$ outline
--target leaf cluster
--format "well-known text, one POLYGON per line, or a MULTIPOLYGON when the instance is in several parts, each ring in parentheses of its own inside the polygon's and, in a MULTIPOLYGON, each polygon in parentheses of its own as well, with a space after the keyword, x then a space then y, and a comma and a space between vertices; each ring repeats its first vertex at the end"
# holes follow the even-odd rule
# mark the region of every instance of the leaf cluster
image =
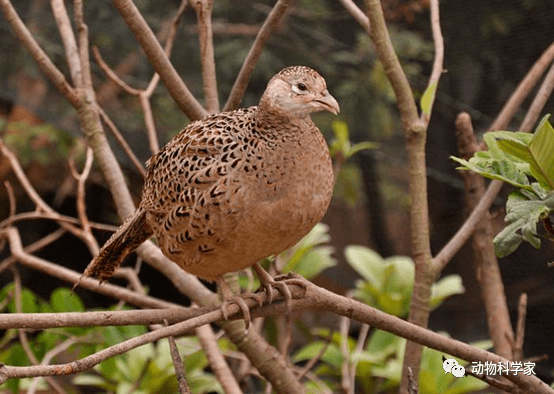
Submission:
POLYGON ((524 240, 536 248, 540 248, 541 242, 537 229, 537 223, 541 220, 547 219, 554 209, 554 130, 548 120, 549 116, 545 116, 533 134, 518 132, 498 131, 485 133, 483 137, 489 149, 488 151, 477 152, 469 161, 455 157, 451 158, 462 166, 458 169, 473 171, 488 178, 500 180, 508 183, 519 189, 510 194, 506 206, 506 215, 505 219, 507 226, 494 239, 495 252, 499 257, 503 257, 513 252, 524 240))

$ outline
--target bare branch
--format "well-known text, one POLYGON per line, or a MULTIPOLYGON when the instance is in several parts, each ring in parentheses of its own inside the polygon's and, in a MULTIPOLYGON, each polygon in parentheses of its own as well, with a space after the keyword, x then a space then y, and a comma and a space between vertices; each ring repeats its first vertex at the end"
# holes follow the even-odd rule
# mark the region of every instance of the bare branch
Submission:
POLYGON ((518 315, 516 329, 515 341, 513 349, 513 360, 523 360, 523 348, 525 336, 525 329, 527 310, 527 293, 522 293, 519 300, 518 309, 518 315))
POLYGON ((490 131, 501 130, 506 128, 516 112, 520 107, 547 68, 554 61, 554 42, 545 50, 541 56, 535 63, 524 78, 519 84, 516 89, 495 120, 489 128, 490 131))
MULTIPOLYGON (((180 356, 175 340, 173 336, 169 336, 168 339, 170 349, 170 353, 173 361, 175 372, 178 382, 178 386, 180 394, 190 394, 190 390, 187 383, 184 373, 184 365, 180 356)), ((164 320, 164 325, 166 326, 168 325, 167 320, 164 320)))
POLYGON ((351 15, 364 29, 369 35, 371 30, 370 22, 369 19, 361 9, 355 4, 353 0, 339 0, 344 7, 351 15))
MULTIPOLYGON (((397 99, 397 106, 400 112, 404 130, 408 156, 409 194, 411 203, 410 208, 410 228, 411 254, 415 264, 415 280, 408 320, 422 327, 427 327, 430 312, 429 301, 431 297, 431 287, 436 275, 432 270, 432 260, 430 244, 427 178, 425 154, 426 130, 426 124, 419 119, 417 109, 411 88, 394 49, 386 24, 382 7, 380 0, 366 0, 366 6, 371 25, 371 32, 370 36, 375 46, 379 58, 397 99)), ((418 343, 408 342, 405 349, 400 392, 406 392, 409 382, 407 375, 408 367, 411 367, 415 376, 419 376, 419 370, 422 348, 418 343)))
MULTIPOLYGON (((57 218, 61 216, 45 202, 38 194, 26 176, 16 157, 6 146, 0 138, 0 151, 8 160, 12 169, 20 183, 32 201, 36 204, 37 208, 57 218)), ((63 221, 58 221, 58 224, 77 237, 83 240, 91 252, 94 253, 94 245, 89 243, 89 240, 86 234, 83 230, 63 221)))
MULTIPOLYGON (((292 302, 292 310, 299 312, 308 309, 318 309, 327 310, 335 313, 392 333, 407 339, 463 359, 470 362, 479 362, 504 363, 509 361, 497 355, 436 333, 380 311, 352 299, 338 295, 315 285, 300 277, 296 277, 304 282, 302 286, 293 285, 290 290, 294 298, 292 302)), ((171 335, 175 336, 194 328, 223 319, 219 309, 180 323, 126 341, 81 360, 72 363, 40 369, 33 367, 13 367, 5 366, 0 369, 0 383, 8 377, 16 377, 76 373, 91 367, 102 360, 146 343, 158 340, 171 335)), ((544 393, 553 394, 554 390, 550 389, 547 385, 535 376, 527 376, 523 374, 511 374, 505 377, 517 385, 523 392, 544 393)), ((282 302, 251 310, 254 316, 271 316, 285 313, 286 305, 282 302)), ((235 304, 231 304, 229 312, 236 316, 240 316, 240 308, 235 304)), ((246 301, 255 304, 255 300, 250 299, 246 301)), ((223 324, 230 324, 233 322, 223 322, 223 324)))
MULTIPOLYGON (((441 31, 439 9, 439 0, 430 0, 431 25, 434 44, 435 54, 431 75, 427 85, 427 89, 434 87, 435 91, 436 90, 441 76, 443 72, 444 52, 444 40, 441 31)), ((435 94, 433 94, 431 103, 428 111, 422 111, 420 119, 426 126, 429 124, 431 112, 434 102, 435 94)))
POLYGON ((121 147, 127 155, 133 164, 140 174, 144 177, 146 176, 146 171, 144 166, 136 156, 127 142, 123 137, 115 124, 109 117, 103 109, 98 105, 98 111, 102 120, 108 127, 108 129, 112 134, 121 147))
POLYGON ((239 106, 251 76, 264 47, 271 35, 286 12, 292 0, 278 0, 262 26, 239 72, 223 110, 226 111, 237 109, 239 106))
POLYGON ((59 365, 36 366, 24 367, 0 366, 0 384, 4 383, 8 378, 15 378, 41 376, 70 375, 88 370, 107 359, 126 352, 134 348, 163 339, 169 336, 176 336, 195 328, 205 324, 209 324, 216 317, 222 318, 222 313, 220 309, 188 320, 183 322, 138 336, 102 350, 96 353, 73 362, 65 364, 59 365))
POLYGON ((89 146, 86 151, 86 160, 84 169, 82 174, 79 174, 76 168, 73 158, 71 156, 69 162, 70 171, 77 182, 77 214, 83 230, 83 239, 87 244, 90 251, 91 251, 94 256, 99 250, 98 244, 91 231, 91 226, 86 212, 85 189, 85 185, 93 164, 93 154, 92 150, 89 146))
MULTIPOLYGON (((66 233, 66 229, 61 228, 53 232, 48 235, 41 238, 40 239, 24 248, 25 252, 30 254, 35 252, 45 247, 51 243, 59 239, 62 235, 66 233)), ((17 259, 12 255, 0 262, 0 273, 17 261, 17 259)))
POLYGON ((54 85, 74 107, 80 107, 81 101, 76 91, 68 82, 62 72, 58 69, 38 44, 19 16, 9 0, 0 0, 0 6, 7 20, 10 24, 19 39, 35 60, 41 70, 51 81, 54 85))
POLYGON ((196 329, 195 332, 205 352, 210 364, 211 369, 218 379, 223 388, 225 393, 230 394, 241 394, 242 391, 231 370, 221 353, 217 345, 217 341, 210 325, 204 325, 196 329))
POLYGON ((212 20, 213 0, 189 0, 190 4, 196 11, 198 23, 198 31, 200 47, 200 55, 202 67, 202 74, 204 91, 205 105, 208 112, 213 113, 219 112, 219 106, 215 62, 214 56, 213 37, 212 20))
POLYGON ((93 55, 96 61, 102 70, 110 79, 112 81, 122 89, 129 94, 136 96, 140 95, 140 90, 134 88, 130 86, 119 77, 107 64, 103 59, 97 46, 93 46, 92 49, 93 55))
POLYGON ((81 87, 83 81, 82 76, 81 61, 79 51, 76 40, 66 8, 63 0, 51 0, 51 6, 53 13, 64 47, 67 61, 74 86, 81 87))
MULTIPOLYGON (((79 281, 81 274, 74 271, 29 254, 23 249, 18 231, 14 228, 0 229, 0 237, 4 237, 8 239, 12 255, 22 264, 29 267, 73 284, 79 281)), ((148 296, 139 294, 120 287, 106 283, 101 286, 99 281, 88 278, 83 278, 80 282, 80 287, 106 295, 114 298, 124 300, 129 303, 136 306, 142 307, 159 308, 174 307, 177 305, 148 296)))
POLYGON ((169 92, 181 110, 192 120, 199 119, 207 115, 206 110, 201 106, 188 89, 169 60, 159 42, 138 9, 131 0, 114 0, 114 4, 133 33, 145 52, 148 58, 161 78, 169 92))
POLYGON ((547 101, 551 95, 554 88, 554 64, 553 64, 547 74, 525 117, 523 121, 520 126, 520 131, 530 132, 537 121, 547 101))

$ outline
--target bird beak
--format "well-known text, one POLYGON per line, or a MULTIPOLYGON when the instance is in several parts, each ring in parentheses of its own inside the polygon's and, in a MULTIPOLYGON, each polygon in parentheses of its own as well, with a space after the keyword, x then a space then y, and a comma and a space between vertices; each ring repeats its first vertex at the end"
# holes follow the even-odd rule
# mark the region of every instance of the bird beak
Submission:
POLYGON ((331 95, 330 94, 327 89, 321 94, 323 95, 319 98, 315 99, 318 103, 321 103, 323 107, 322 109, 330 112, 336 115, 340 112, 340 107, 338 103, 335 98, 331 95))

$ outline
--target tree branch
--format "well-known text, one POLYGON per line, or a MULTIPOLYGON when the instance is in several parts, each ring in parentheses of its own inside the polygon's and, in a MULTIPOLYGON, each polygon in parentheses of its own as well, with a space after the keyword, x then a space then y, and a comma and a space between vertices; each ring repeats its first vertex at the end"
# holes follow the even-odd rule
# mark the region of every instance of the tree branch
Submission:
POLYGON ((239 72, 223 110, 224 111, 230 111, 238 108, 254 69, 265 45, 269 39, 271 35, 286 12, 292 0, 278 0, 259 31, 253 44, 239 72))
MULTIPOLYGON (((432 260, 430 247, 428 209, 427 179, 425 155, 426 131, 426 124, 419 119, 416 106, 410 85, 394 50, 386 24, 380 0, 366 0, 366 5, 371 27, 371 32, 370 36, 375 46, 380 61, 395 93, 404 129, 408 156, 409 194, 411 202, 410 211, 410 222, 411 254, 415 264, 415 281, 408 321, 427 328, 430 310, 429 305, 431 294, 431 287, 437 274, 432 270, 432 260)), ((409 382, 407 372, 410 367, 414 376, 419 376, 419 368, 422 349, 419 344, 407 342, 403 363, 403 372, 400 393, 406 393, 409 382)))
POLYGON ((214 56, 213 37, 212 20, 213 0, 189 0, 197 15, 198 25, 198 31, 200 50, 200 55, 202 67, 202 73, 205 104, 206 108, 209 113, 214 113, 219 112, 219 105, 215 61, 214 56))
POLYGON ((168 91, 179 107, 191 120, 200 119, 207 115, 207 112, 194 97, 182 80, 168 58, 156 37, 146 22, 138 9, 131 0, 113 0, 114 4, 133 33, 145 52, 149 60, 161 78, 168 91))
POLYGON ((63 74, 54 64, 38 44, 17 13, 15 9, 9 0, 0 0, 0 7, 1 7, 6 19, 23 45, 30 53, 43 73, 47 76, 54 85, 71 104, 75 107, 79 107, 81 101, 76 91, 68 82, 63 74))

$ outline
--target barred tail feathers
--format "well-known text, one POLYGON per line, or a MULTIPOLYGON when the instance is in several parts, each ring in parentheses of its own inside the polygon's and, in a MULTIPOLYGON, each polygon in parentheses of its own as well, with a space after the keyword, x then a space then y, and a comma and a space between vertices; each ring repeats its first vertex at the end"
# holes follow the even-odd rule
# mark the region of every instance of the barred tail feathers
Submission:
POLYGON ((104 281, 110 278, 121 264, 125 257, 137 248, 153 234, 152 230, 146 222, 146 213, 144 209, 138 208, 117 230, 108 240, 101 249, 97 256, 91 261, 83 273, 83 277, 92 277, 104 281))

